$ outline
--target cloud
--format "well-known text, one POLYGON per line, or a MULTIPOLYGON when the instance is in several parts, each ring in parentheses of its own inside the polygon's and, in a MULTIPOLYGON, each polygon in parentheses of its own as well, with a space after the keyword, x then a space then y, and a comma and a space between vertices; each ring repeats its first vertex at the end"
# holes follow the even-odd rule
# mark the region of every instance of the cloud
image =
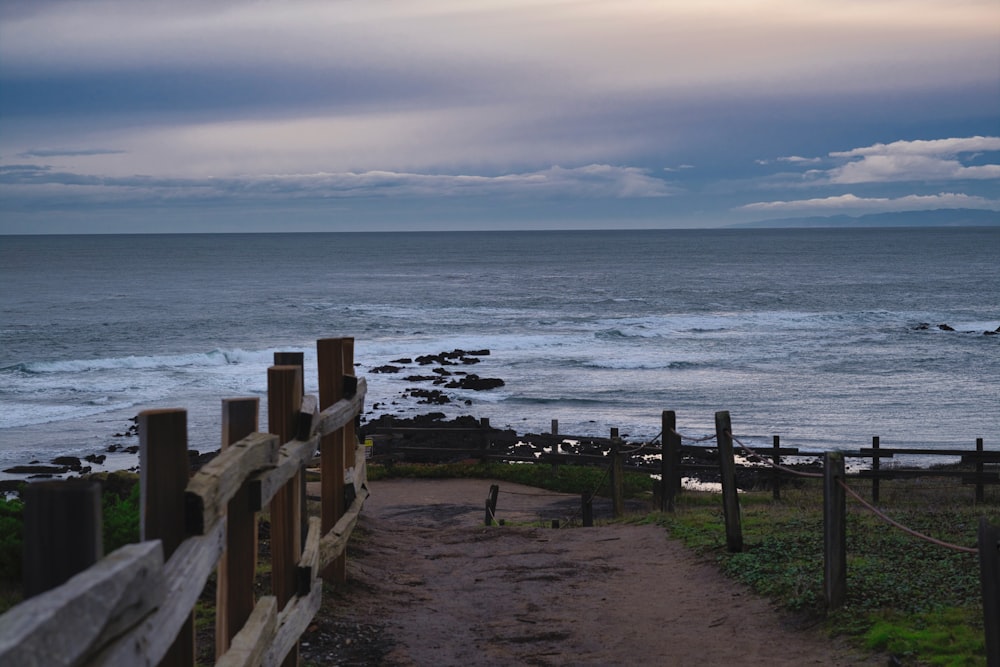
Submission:
POLYGON ((226 178, 172 178, 135 175, 122 177, 87 175, 55 170, 46 165, 11 165, 0 168, 0 187, 27 195, 31 189, 42 189, 51 194, 61 193, 108 201, 156 199, 217 199, 244 200, 280 198, 427 197, 479 197, 492 196, 639 199, 671 196, 677 192, 676 188, 643 169, 602 164, 592 164, 573 168, 555 166, 538 171, 490 176, 457 174, 430 174, 374 170, 362 172, 269 174, 226 178))
POLYGON ((901 141, 830 153, 832 158, 861 158, 829 170, 826 175, 828 182, 836 184, 847 184, 916 181, 944 181, 1000 179, 1000 164, 965 165, 959 157, 973 153, 1000 150, 1000 137, 975 136, 966 138, 953 138, 934 140, 901 141))
POLYGON ((831 157, 885 156, 906 155, 931 156, 956 156, 963 153, 1000 150, 1000 137, 975 136, 966 138, 951 138, 931 140, 898 141, 887 144, 879 143, 866 147, 829 153, 831 157))
POLYGON ((90 149, 51 149, 44 148, 40 149, 31 149, 18 153, 18 157, 23 157, 27 158, 36 157, 71 157, 122 154, 126 152, 121 150, 96 148, 90 149))
POLYGON ((1000 199, 992 199, 958 193, 941 193, 933 195, 910 195, 894 198, 861 197, 851 194, 801 200, 760 202, 743 205, 738 210, 774 213, 798 213, 807 212, 817 214, 836 212, 862 212, 867 213, 878 212, 926 210, 952 208, 964 208, 1000 211, 1000 199))

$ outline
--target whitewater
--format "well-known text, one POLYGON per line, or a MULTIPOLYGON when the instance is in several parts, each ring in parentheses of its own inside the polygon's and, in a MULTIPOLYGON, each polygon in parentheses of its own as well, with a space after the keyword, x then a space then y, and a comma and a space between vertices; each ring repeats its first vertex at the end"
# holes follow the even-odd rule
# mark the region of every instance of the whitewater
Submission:
POLYGON ((676 410, 680 429, 695 436, 713 431, 715 410, 730 410, 735 430, 744 442, 770 443, 771 438, 816 449, 857 449, 879 435, 883 446, 971 448, 978 436, 996 448, 1000 335, 1000 281, 997 266, 1000 231, 996 228, 641 231, 2 237, 0 246, 0 467, 105 451, 143 408, 182 407, 189 411, 190 447, 203 451, 218 448, 220 399, 266 395, 266 372, 276 350, 305 353, 307 391, 315 391, 315 339, 354 336, 358 374, 368 378, 367 419, 386 412, 405 416, 435 410, 451 416, 470 414, 521 431, 545 431, 556 418, 563 433, 605 436, 613 426, 637 440, 656 436, 662 410, 676 410), (490 350, 480 363, 460 370, 505 380, 504 386, 490 391, 448 390, 450 404, 429 407, 403 395, 415 384, 404 377, 429 371, 411 363, 396 375, 369 372, 392 361, 453 350, 490 350))

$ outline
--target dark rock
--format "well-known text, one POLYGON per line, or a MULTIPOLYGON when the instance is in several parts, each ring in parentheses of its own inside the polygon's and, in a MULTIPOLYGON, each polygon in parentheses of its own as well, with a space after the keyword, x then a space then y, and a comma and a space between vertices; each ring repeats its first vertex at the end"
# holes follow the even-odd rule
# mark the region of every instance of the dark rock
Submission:
POLYGON ((440 391, 414 388, 409 390, 410 396, 418 398, 418 403, 423 404, 432 404, 441 405, 450 403, 451 399, 440 391))
POLYGON ((73 456, 61 456, 53 459, 51 463, 55 465, 67 467, 71 470, 75 471, 79 471, 82 465, 80 458, 73 456))
POLYGON ((21 480, 2 480, 0 483, 0 495, 4 494, 15 493, 20 494, 26 483, 21 480))
POLYGON ((929 330, 930 328, 930 324, 928 323, 921 323, 914 327, 914 330, 929 330))
POLYGON ((386 365, 381 366, 370 369, 370 373, 377 374, 381 374, 396 373, 402 370, 400 366, 386 365))
POLYGON ((216 457, 220 452, 220 450, 202 453, 194 450, 188 450, 189 465, 192 472, 195 472, 216 457))
POLYGON ((103 464, 106 459, 106 455, 100 454, 102 455, 94 454, 90 454, 84 457, 84 459, 89 462, 97 465, 103 464))
POLYGON ((446 385, 447 388, 457 388, 481 391, 497 388, 505 385, 504 380, 497 378, 480 378, 478 375, 470 374, 462 378, 451 382, 446 385))
POLYGON ((481 349, 483 350, 470 351, 466 353, 469 356, 479 357, 482 356, 489 356, 491 353, 489 349, 481 349))
POLYGON ((944 324, 939 324, 937 327, 939 330, 952 332, 956 330, 955 329, 949 325, 942 323, 944 324))
POLYGON ((440 379, 439 376, 412 375, 404 378, 407 382, 417 382, 434 381, 440 379))
POLYGON ((983 335, 989 336, 1000 335, 1000 331, 985 331, 984 330, 983 335))
POLYGON ((399 358, 401 359, 392 360, 391 363, 396 364, 412 364, 413 360, 410 358, 399 358))
POLYGON ((57 466, 36 464, 38 465, 20 465, 11 467, 3 470, 3 472, 13 474, 43 475, 64 474, 71 470, 65 466, 57 466))
POLYGON ((438 367, 431 370, 435 373, 440 376, 450 376, 453 374, 442 367, 438 367))

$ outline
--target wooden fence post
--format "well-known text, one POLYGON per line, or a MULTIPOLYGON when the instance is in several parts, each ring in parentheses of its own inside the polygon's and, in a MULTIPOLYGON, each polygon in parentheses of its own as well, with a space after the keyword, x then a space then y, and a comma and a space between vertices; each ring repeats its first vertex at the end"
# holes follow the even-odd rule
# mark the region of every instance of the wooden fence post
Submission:
MULTIPOLYGON (((252 613, 255 605, 254 586, 257 558, 257 528, 256 513, 252 510, 248 486, 244 485, 229 502, 227 508, 227 529, 226 547, 217 569, 216 598, 216 656, 217 660, 229 649, 232 639, 243 626, 252 613)), ((230 445, 257 431, 259 416, 259 398, 222 399, 222 420, 221 447, 223 451, 230 445)))
POLYGON ((661 462, 661 486, 660 507, 661 511, 675 512, 676 497, 681 489, 680 462, 680 438, 676 430, 676 413, 672 411, 663 411, 661 415, 661 439, 662 443, 661 462))
POLYGON ((24 598, 29 598, 61 585, 76 574, 88 568, 103 557, 101 489, 100 483, 80 480, 29 483, 24 490, 23 586, 24 598))
MULTIPOLYGON (((140 483, 141 540, 159 539, 162 543, 164 560, 169 559, 186 537, 185 516, 185 490, 190 474, 190 467, 187 451, 187 412, 182 409, 145 410, 138 415, 140 483)), ((193 610, 161 662, 161 666, 192 666, 196 663, 193 610)))
MULTIPOLYGON (((344 450, 345 484, 349 486, 349 491, 354 492, 353 477, 356 464, 356 448, 357 440, 355 428, 355 420, 351 419, 344 427, 344 450)), ((354 375, 354 357, 355 339, 351 337, 343 337, 343 366, 345 377, 356 382, 354 375)), ((349 397, 345 385, 343 393, 343 397, 349 397)), ((345 503, 345 512, 347 507, 350 503, 345 503)))
POLYGON ((611 447, 612 467, 611 471, 612 489, 613 515, 616 519, 624 516, 624 479, 623 460, 624 456, 621 451, 621 441, 617 434, 617 429, 612 429, 612 440, 611 447))
POLYGON ((593 497, 590 493, 586 491, 582 493, 581 503, 582 501, 582 525, 585 527, 593 527, 593 497))
MULTIPOLYGON (((305 369, 303 352, 286 352, 276 351, 273 355, 273 366, 296 366, 300 368, 300 384, 299 393, 301 397, 305 395, 304 377, 305 369)), ((298 485, 299 493, 298 506, 301 507, 299 533, 301 539, 300 550, 305 548, 305 542, 308 531, 307 492, 305 481, 305 473, 306 465, 302 464, 301 476, 302 482, 298 485)), ((308 437, 309 433, 299 434, 300 438, 308 437)), ((279 444, 284 444, 284 440, 279 444)))
POLYGON ((739 500, 735 477, 735 466, 730 413, 726 411, 715 412, 716 434, 720 464, 724 514, 726 526, 727 549, 734 553, 742 551, 743 544, 739 500))
POLYGON ((845 478, 845 466, 843 454, 839 452, 826 452, 824 458, 823 505, 824 529, 824 591, 828 609, 833 610, 841 607, 845 603, 847 594, 846 514, 846 493, 841 483, 845 478))
POLYGON ((984 439, 980 437, 976 439, 976 451, 979 456, 976 465, 976 476, 975 499, 978 504, 984 502, 984 487, 983 483, 984 467, 984 462, 982 456, 984 452, 984 439))
POLYGON ((1000 527, 990 525, 986 518, 982 516, 979 527, 978 537, 984 617, 987 663, 988 667, 1000 667, 1000 527))
MULTIPOLYGON (((296 593, 296 569, 301 552, 302 543, 300 513, 305 509, 300 506, 300 486, 304 481, 300 471, 285 484, 274 496, 270 505, 271 532, 270 537, 272 587, 279 609, 283 609, 296 593)), ((301 407, 301 368, 297 366, 273 366, 268 368, 268 432, 277 435, 282 445, 293 439, 296 432, 298 414, 301 407)), ((283 665, 290 667, 298 664, 298 647, 297 642, 284 660, 283 665)))
POLYGON ((872 436, 872 443, 873 454, 872 471, 873 475, 872 480, 872 502, 876 504, 879 502, 880 494, 880 480, 879 476, 880 466, 880 458, 879 454, 880 442, 880 436, 872 436))
MULTIPOLYGON (((321 487, 321 530, 324 535, 328 533, 344 513, 346 509, 344 499, 345 451, 344 433, 342 429, 322 437, 320 445, 321 487)), ((317 357, 320 409, 324 410, 343 398, 344 356, 342 338, 317 339, 317 357)), ((328 582, 342 584, 346 582, 346 559, 342 556, 334 560, 321 575, 328 582)))
POLYGON ((559 423, 557 419, 551 419, 551 435, 555 436, 558 435, 559 427, 559 423))
POLYGON ((774 466, 772 469, 772 492, 773 500, 780 500, 781 472, 778 467, 781 463, 780 446, 780 435, 774 435, 772 442, 773 447, 772 460, 774 466))
POLYGON ((491 526, 496 523, 495 516, 499 490, 499 485, 491 485, 486 501, 486 505, 484 521, 486 526, 491 526))

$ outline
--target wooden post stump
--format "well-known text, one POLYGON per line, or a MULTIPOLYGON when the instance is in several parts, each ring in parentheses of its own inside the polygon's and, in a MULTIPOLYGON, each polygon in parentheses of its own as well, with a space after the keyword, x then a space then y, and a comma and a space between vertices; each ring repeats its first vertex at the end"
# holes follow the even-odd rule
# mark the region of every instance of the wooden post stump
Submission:
POLYGON ((624 456, 621 451, 621 441, 617 436, 617 429, 613 429, 613 436, 611 448, 612 466, 611 473, 612 487, 613 516, 620 519, 624 514, 624 477, 623 462, 624 456))
MULTIPOLYGON (((327 534, 346 511, 344 500, 345 454, 344 430, 342 429, 322 437, 320 445, 321 485, 321 528, 323 535, 327 534)), ((324 410, 343 398, 345 367, 344 341, 341 337, 317 340, 317 356, 320 410, 324 410)), ((325 580, 332 583, 346 583, 346 559, 341 555, 321 574, 325 580)))
MULTIPOLYGON (((138 415, 140 483, 141 540, 162 540, 164 560, 168 560, 186 537, 185 512, 185 490, 190 474, 190 467, 187 451, 187 415, 184 409, 145 410, 138 415)), ((194 617, 192 613, 180 630, 173 644, 160 663, 161 666, 192 667, 195 663, 194 617)))
POLYGON ((486 501, 486 505, 484 521, 486 526, 492 526, 496 521, 495 516, 499 490, 499 485, 491 485, 486 501))
POLYGON ((23 585, 24 599, 29 598, 61 585, 76 574, 88 568, 103 557, 102 529, 101 487, 97 482, 77 480, 28 483, 24 490, 23 585))
MULTIPOLYGON (((297 592, 296 572, 302 546, 301 525, 300 485, 305 482, 300 471, 273 496, 270 506, 271 530, 270 540, 272 575, 272 591, 276 598, 279 609, 283 609, 297 592)), ((295 434, 302 396, 301 368, 297 366, 273 366, 268 369, 268 432, 278 436, 280 443, 284 444, 293 439, 295 434)), ((286 667, 293 667, 298 664, 298 646, 296 642, 282 664, 286 667)))
POLYGON ((735 466, 730 412, 726 411, 720 411, 715 414, 717 444, 720 461, 720 467, 727 545, 728 550, 734 553, 742 551, 743 544, 739 500, 735 477, 735 466))
POLYGON ((872 441, 873 456, 872 469, 873 476, 872 479, 872 500, 873 504, 879 503, 880 495, 880 481, 879 477, 880 465, 880 458, 879 454, 880 442, 880 436, 873 436, 872 441))
POLYGON ((661 417, 661 439, 663 443, 661 457, 661 487, 660 510, 671 512, 675 511, 676 499, 681 487, 680 462, 680 450, 681 442, 676 430, 676 413, 672 411, 663 411, 661 417))
POLYGON ((981 517, 978 533, 978 541, 984 614, 986 654, 988 667, 1000 667, 1000 527, 990 525, 986 518, 981 517))
POLYGON ((593 527, 593 496, 588 492, 583 492, 581 500, 582 504, 582 525, 585 527, 593 527))
POLYGON ((823 483, 824 499, 824 591, 828 609, 832 610, 840 608, 846 602, 847 588, 846 509, 846 493, 841 483, 845 478, 845 466, 843 454, 839 452, 826 452, 824 460, 824 479, 823 483))
POLYGON ((773 500, 780 500, 781 472, 778 467, 781 463, 780 448, 780 436, 774 434, 772 442, 773 446, 772 461, 774 465, 772 469, 772 490, 773 500))

